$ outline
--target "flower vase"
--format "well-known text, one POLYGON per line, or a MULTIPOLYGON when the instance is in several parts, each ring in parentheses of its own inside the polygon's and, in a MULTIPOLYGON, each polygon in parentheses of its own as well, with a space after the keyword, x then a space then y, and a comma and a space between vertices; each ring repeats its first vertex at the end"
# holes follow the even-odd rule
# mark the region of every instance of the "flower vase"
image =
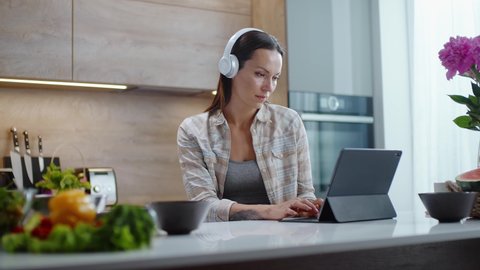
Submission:
POLYGON ((480 141, 479 144, 477 155, 477 168, 480 168, 480 141))

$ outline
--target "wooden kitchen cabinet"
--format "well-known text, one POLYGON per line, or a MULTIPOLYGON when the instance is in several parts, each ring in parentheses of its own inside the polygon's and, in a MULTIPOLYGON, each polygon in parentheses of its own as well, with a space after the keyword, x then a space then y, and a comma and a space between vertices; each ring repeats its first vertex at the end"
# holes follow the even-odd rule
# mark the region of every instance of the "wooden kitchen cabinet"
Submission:
MULTIPOLYGON (((253 27, 262 29, 275 36, 279 42, 286 50, 288 56, 288 48, 286 48, 287 41, 286 38, 286 25, 285 0, 252 0, 252 23, 253 27)), ((284 106, 288 106, 288 68, 287 57, 283 57, 283 62, 282 73, 278 82, 275 92, 272 96, 271 101, 276 104, 279 104, 284 106)))
POLYGON ((225 1, 221 0, 185 1, 165 1, 104 0, 100 1, 76 0, 74 4, 73 34, 73 80, 78 81, 86 81, 137 85, 158 86, 165 88, 173 88, 209 90, 216 88, 218 77, 217 63, 231 34, 241 28, 251 26, 251 2, 247 0, 225 1))
POLYGON ((35 1, 23 0, 1 0, 0 5, 0 77, 20 77, 46 79, 67 80, 72 80, 72 2, 63 0, 39 0, 35 1))
MULTIPOLYGON (((157 0, 147 1, 125 0, 118 1, 112 0, 91 1, 87 0, 40 0, 36 1, 22 0, 5 0, 0 2, 0 77, 60 80, 87 82, 120 83, 149 88, 210 90, 216 88, 218 77, 217 62, 222 54, 227 40, 234 32, 244 27, 256 26, 271 31, 283 41, 284 37, 276 26, 278 21, 276 17, 262 20, 262 13, 273 14, 268 4, 249 0, 157 0), (255 6, 259 7, 254 19, 251 14, 255 6)), ((286 100, 286 82, 282 81, 277 90, 279 100, 286 100)), ((284 29, 284 15, 282 11, 281 24, 284 29)))

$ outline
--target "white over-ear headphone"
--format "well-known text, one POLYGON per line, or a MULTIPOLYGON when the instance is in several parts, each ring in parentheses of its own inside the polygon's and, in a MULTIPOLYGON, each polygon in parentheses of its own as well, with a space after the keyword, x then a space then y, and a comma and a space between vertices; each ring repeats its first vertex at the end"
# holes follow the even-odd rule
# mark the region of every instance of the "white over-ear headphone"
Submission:
POLYGON ((238 59, 235 55, 231 54, 231 50, 238 39, 240 37, 244 34, 251 31, 256 31, 265 32, 261 30, 256 28, 243 28, 232 35, 227 44, 225 48, 224 53, 218 63, 218 67, 221 74, 222 74, 228 78, 233 78, 237 73, 239 69, 239 63, 238 59))

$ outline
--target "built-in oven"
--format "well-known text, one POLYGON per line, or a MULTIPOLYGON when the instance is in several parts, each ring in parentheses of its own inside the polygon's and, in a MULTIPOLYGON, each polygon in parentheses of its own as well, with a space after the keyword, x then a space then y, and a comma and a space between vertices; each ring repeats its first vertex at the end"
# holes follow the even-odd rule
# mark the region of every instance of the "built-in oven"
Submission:
POLYGON ((304 122, 308 138, 314 186, 315 190, 317 196, 324 198, 329 185, 337 158, 342 148, 374 148, 374 132, 373 103, 371 97, 359 96, 336 95, 312 92, 294 91, 289 91, 289 107, 299 112, 304 122))

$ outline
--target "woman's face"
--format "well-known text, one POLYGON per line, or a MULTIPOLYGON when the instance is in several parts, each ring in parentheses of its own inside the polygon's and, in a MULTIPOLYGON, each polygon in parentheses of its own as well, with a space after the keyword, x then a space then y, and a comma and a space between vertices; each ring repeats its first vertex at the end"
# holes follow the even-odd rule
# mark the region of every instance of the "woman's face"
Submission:
POLYGON ((238 105, 258 109, 268 99, 275 89, 279 78, 282 66, 282 57, 278 51, 265 49, 258 49, 254 51, 251 59, 247 60, 232 81, 232 95, 229 103, 233 103, 238 105))

